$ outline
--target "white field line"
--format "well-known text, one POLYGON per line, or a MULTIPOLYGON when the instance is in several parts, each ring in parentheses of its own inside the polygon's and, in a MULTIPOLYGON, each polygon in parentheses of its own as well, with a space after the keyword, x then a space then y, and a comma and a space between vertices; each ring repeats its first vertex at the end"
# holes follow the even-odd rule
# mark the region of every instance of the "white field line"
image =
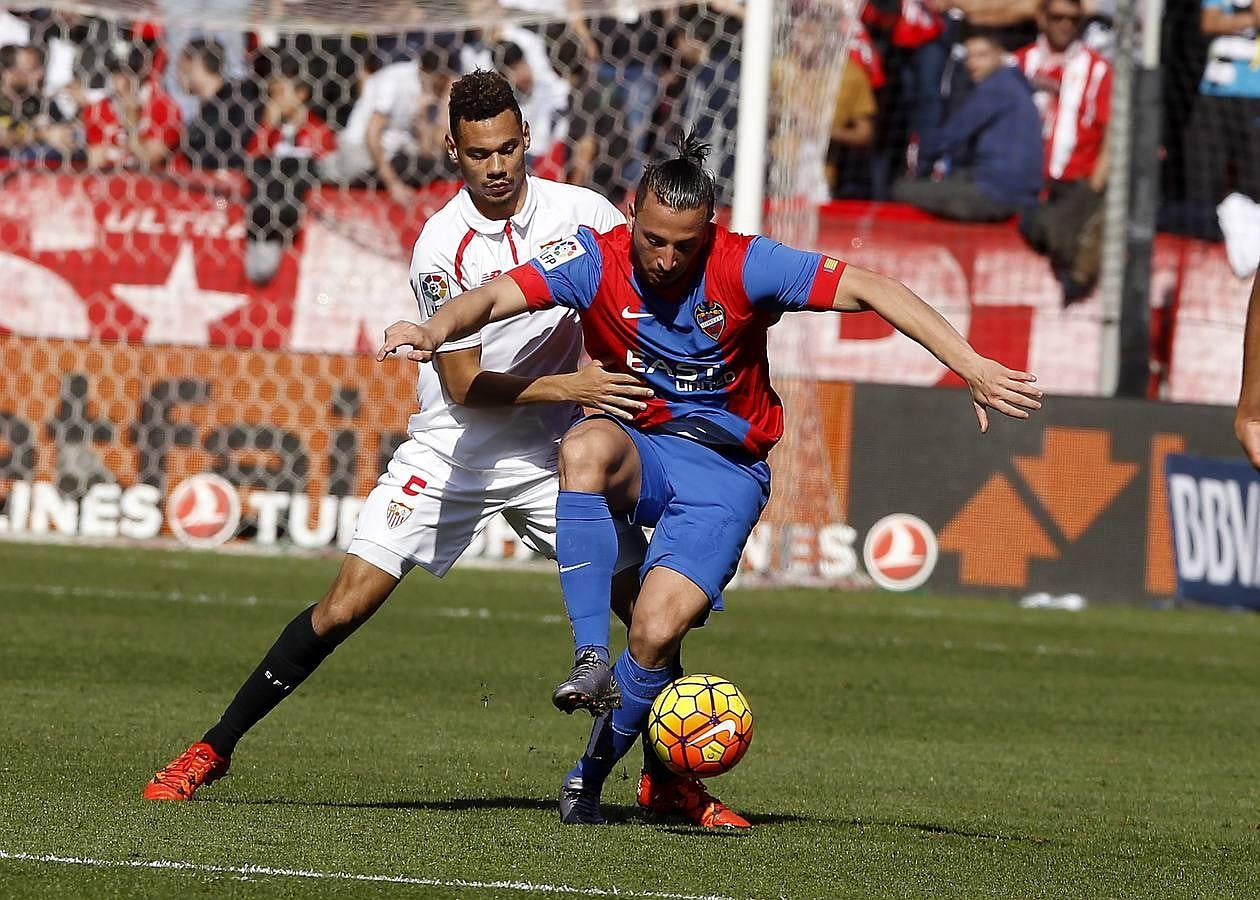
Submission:
MULTIPOLYGON (((0 594, 21 594, 57 597, 92 597, 108 599, 132 599, 197 604, 218 604, 235 606, 276 605, 288 601, 270 600, 253 595, 236 596, 220 593, 144 590, 127 590, 103 587, 0 583, 0 594)), ((1030 647, 1022 647, 996 641, 930 641, 912 640, 895 635, 876 639, 873 643, 878 646, 891 646, 901 648, 926 647, 951 651, 977 651, 982 653, 1087 658, 1095 658, 1101 655, 1097 649, 1039 643, 1030 647)), ((418 610, 422 615, 453 619, 513 621, 547 625, 557 625, 566 622, 564 615, 527 613, 512 610, 464 607, 428 606, 421 601, 418 610)), ((858 640, 843 634, 833 634, 828 639, 842 645, 867 646, 872 642, 858 640)), ((902 612, 911 617, 936 618, 935 611, 909 607, 902 612)), ((1218 634, 1236 634, 1237 630, 1232 626, 1212 630, 1218 634)), ((1209 658, 1208 663, 1220 665, 1222 661, 1209 658)))
MULTIPOLYGON (((13 593, 54 597, 89 597, 93 598, 151 600, 179 603, 256 606, 267 601, 254 595, 236 596, 219 593, 142 590, 126 590, 114 588, 80 586, 0 584, 0 594, 13 593)), ((502 620, 551 624, 561 624, 566 618, 558 614, 532 614, 509 610, 496 610, 488 608, 454 607, 435 607, 422 605, 418 608, 422 614, 455 619, 502 620)))
POLYGON ((0 593, 32 594, 53 597, 90 597, 108 599, 134 599, 205 604, 214 603, 251 606, 257 605, 261 599, 253 595, 234 596, 218 593, 172 591, 138 590, 83 586, 41 585, 7 583, 0 585, 0 593))
POLYGON ((470 890, 531 892, 596 897, 651 898, 655 900, 734 900, 720 895, 695 895, 656 891, 640 891, 559 885, 514 880, 494 881, 474 881, 459 879, 440 879, 401 875, 370 874, 281 868, 255 865, 230 866, 167 860, 109 860, 48 854, 17 853, 0 850, 0 860, 118 869, 138 869, 203 872, 248 877, 300 878, 322 880, 383 883, 470 890))

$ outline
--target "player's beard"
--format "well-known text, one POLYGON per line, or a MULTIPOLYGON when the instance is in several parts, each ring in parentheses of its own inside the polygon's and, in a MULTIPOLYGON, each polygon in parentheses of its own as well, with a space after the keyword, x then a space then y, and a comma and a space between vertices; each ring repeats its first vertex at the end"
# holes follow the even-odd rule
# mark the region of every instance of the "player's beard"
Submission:
POLYGON ((651 289, 659 293, 668 293, 676 290, 690 279, 698 269, 698 258, 690 261, 688 265, 670 273, 663 273, 649 269, 636 263, 636 268, 641 280, 647 284, 651 289))
MULTIPOLYGON (((509 216, 515 213, 520 205, 525 183, 523 177, 512 177, 506 183, 509 189, 502 194, 490 193, 491 183, 483 183, 478 190, 480 204, 488 211, 504 216, 509 216)), ((496 182, 497 186, 504 182, 496 182)))

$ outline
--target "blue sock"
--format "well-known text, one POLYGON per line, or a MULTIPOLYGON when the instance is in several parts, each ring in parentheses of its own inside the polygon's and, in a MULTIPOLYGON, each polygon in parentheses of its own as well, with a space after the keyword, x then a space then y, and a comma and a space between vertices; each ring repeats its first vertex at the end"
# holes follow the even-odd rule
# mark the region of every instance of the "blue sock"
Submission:
POLYGON ((609 655, 609 634, 611 610, 611 582, 618 552, 617 534, 606 499, 602 495, 575 491, 560 491, 556 508, 557 526, 556 550, 562 590, 577 649, 592 647, 607 661, 609 655))
MULTIPOLYGON (((644 759, 643 768, 654 780, 668 780, 675 777, 658 755, 647 739, 646 730, 643 730, 641 741, 644 759)), ((677 653, 671 666, 670 681, 680 678, 684 673, 680 653, 677 653)))
POLYGON ((582 775, 585 789, 599 790, 615 765, 635 743, 646 724, 649 711, 655 698, 673 678, 673 665, 657 669, 645 669, 635 662, 627 649, 619 657, 614 667, 614 672, 622 692, 622 706, 597 720, 586 751, 573 773, 582 775))

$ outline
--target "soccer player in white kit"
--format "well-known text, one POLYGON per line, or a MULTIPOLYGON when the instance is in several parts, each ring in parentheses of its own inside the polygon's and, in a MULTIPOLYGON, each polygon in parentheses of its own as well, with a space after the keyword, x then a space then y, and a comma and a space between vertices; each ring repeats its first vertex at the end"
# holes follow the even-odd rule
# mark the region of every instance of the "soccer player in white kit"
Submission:
MULTIPOLYGON (((652 392, 631 376, 608 373, 595 363, 575 372, 582 347, 581 326, 572 311, 558 309, 499 323, 448 347, 432 363, 421 366, 418 388, 421 410, 409 420, 410 440, 401 445, 363 507, 340 572, 324 598, 293 618, 210 731, 148 781, 142 795, 152 800, 187 800, 200 787, 225 775, 238 740, 318 667, 334 648, 380 608, 405 574, 418 565, 441 578, 493 515, 501 514, 531 548, 554 558, 558 442, 584 405, 627 419, 644 407, 652 392)), ((523 263, 584 225, 603 232, 625 221, 619 211, 594 191, 526 176, 524 160, 530 133, 508 83, 494 72, 479 71, 452 85, 447 150, 460 168, 466 186, 426 223, 414 249, 410 278, 424 320, 454 296, 523 263)), ((643 534, 626 523, 620 535, 620 582, 634 592, 644 549, 643 534)))

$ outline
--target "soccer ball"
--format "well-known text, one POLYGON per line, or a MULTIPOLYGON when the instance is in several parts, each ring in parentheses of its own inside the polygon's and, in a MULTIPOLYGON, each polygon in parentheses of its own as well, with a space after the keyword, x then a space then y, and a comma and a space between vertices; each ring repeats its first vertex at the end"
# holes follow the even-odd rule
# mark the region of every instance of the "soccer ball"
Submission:
POLYGON ((649 714, 647 729, 648 739, 658 756, 670 770, 678 774, 706 777, 722 774, 738 763, 750 744, 753 731, 753 716, 745 698, 733 683, 716 675, 696 674, 679 678, 670 684, 657 696, 649 714))

